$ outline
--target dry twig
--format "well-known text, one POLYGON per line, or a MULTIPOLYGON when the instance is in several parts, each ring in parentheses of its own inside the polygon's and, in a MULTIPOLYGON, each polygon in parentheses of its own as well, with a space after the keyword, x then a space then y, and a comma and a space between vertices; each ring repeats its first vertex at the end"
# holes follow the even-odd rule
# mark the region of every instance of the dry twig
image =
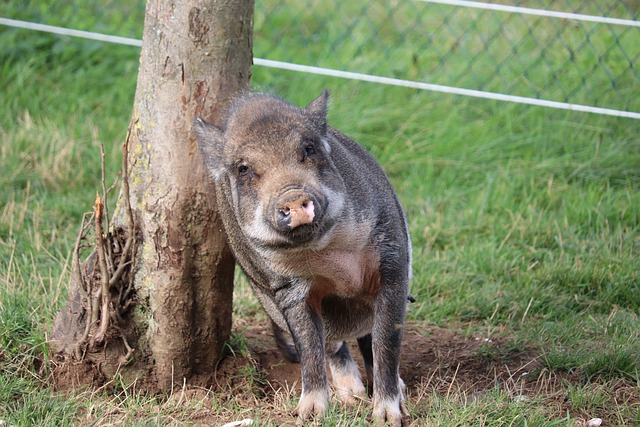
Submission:
POLYGON ((110 299, 109 286, 110 282, 105 250, 105 237, 102 223, 103 219, 103 212, 104 206, 99 195, 97 193, 94 209, 95 224, 96 244, 96 249, 98 256, 98 264, 100 272, 101 305, 100 316, 100 326, 97 332, 94 336, 93 344, 101 344, 104 340, 109 325, 110 313, 109 307, 110 299))
POLYGON ((130 125, 125 142, 121 145, 123 150, 122 171, 122 201, 127 221, 125 234, 114 229, 107 207, 107 198, 117 182, 107 189, 105 181, 105 155, 104 148, 101 143, 102 189, 102 197, 97 193, 93 211, 84 215, 73 253, 73 265, 86 312, 85 327, 82 335, 76 344, 73 353, 77 360, 82 360, 88 349, 94 349, 100 345, 106 344, 110 336, 118 336, 108 331, 116 331, 122 340, 126 353, 120 359, 122 363, 128 363, 134 351, 120 331, 124 314, 130 309, 133 290, 133 276, 136 240, 135 225, 130 200, 128 166, 128 148, 131 131, 130 125), (95 253, 87 258, 84 264, 80 262, 80 256, 91 222, 95 233, 93 246, 95 253), (126 235, 124 245, 120 239, 122 234, 126 235), (112 295, 118 295, 112 301, 112 295), (86 265, 93 263, 93 268, 86 265))

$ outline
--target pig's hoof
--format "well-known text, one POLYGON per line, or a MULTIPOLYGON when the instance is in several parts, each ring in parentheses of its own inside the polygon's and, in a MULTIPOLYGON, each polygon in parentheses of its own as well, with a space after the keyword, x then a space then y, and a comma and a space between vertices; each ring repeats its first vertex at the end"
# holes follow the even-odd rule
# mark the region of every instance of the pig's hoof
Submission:
POLYGON ((355 375, 351 373, 340 375, 333 373, 333 383, 339 401, 347 405, 354 405, 367 397, 366 390, 359 374, 356 369, 355 375))
POLYGON ((376 399, 374 402, 373 414, 374 422, 374 426, 378 426, 403 427, 403 416, 408 416, 408 411, 401 394, 396 399, 376 399))
POLYGON ((304 393, 299 402, 293 414, 298 416, 298 424, 310 418, 321 418, 325 414, 329 401, 329 395, 327 390, 316 390, 308 393, 304 393))

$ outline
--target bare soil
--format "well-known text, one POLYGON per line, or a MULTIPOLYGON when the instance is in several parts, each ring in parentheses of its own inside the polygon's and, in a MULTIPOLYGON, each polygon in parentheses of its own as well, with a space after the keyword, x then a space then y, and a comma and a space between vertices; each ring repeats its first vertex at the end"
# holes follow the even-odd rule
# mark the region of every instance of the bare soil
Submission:
MULTIPOLYGON (((539 390, 538 375, 541 366, 537 356, 532 353, 507 350, 513 348, 506 338, 486 338, 478 336, 464 336, 463 332, 423 324, 409 323, 403 337, 400 373, 407 386, 407 394, 415 418, 420 418, 420 413, 429 411, 425 397, 435 392, 445 396, 453 393, 471 400, 479 398, 498 383, 512 392, 515 398, 528 399, 527 394, 539 390)), ((277 348, 267 322, 243 327, 239 332, 248 343, 255 369, 264 376, 260 405, 270 406, 269 420, 279 425, 293 425, 294 419, 278 400, 277 395, 284 393, 287 397, 299 396, 301 389, 300 365, 286 361, 277 348)), ((239 357, 228 357, 221 363, 217 382, 243 378, 238 374, 249 361, 239 357)), ((365 379, 363 364, 355 340, 349 345, 365 379)), ((370 410, 370 403, 366 402, 360 410, 370 410)), ((408 425, 421 425, 420 421, 415 420, 408 425)))
MULTIPOLYGON (((536 356, 532 354, 510 354, 495 356, 503 340, 478 337, 465 337, 453 330, 409 323, 403 337, 400 374, 409 389, 425 385, 425 381, 430 381, 432 387, 440 382, 448 388, 453 384, 456 390, 469 391, 481 391, 487 388, 493 388, 496 381, 512 381, 540 367, 536 356)), ((300 377, 299 366, 284 359, 275 345, 268 325, 259 324, 251 327, 242 332, 261 367, 264 371, 269 382, 285 387, 294 387, 299 393, 300 377)), ((350 346, 364 376, 362 361, 354 341, 350 346)))
MULTIPOLYGON (((406 327, 403 342, 400 372, 407 386, 407 396, 412 412, 411 420, 407 420, 410 426, 424 425, 427 413, 432 413, 430 397, 435 394, 456 399, 463 404, 470 404, 498 386, 514 400, 523 401, 537 399, 543 402, 550 416, 564 417, 569 413, 574 419, 587 420, 594 416, 574 409, 566 396, 566 384, 581 382, 567 372, 550 372, 544 368, 537 354, 514 344, 506 334, 493 333, 491 339, 467 334, 464 328, 453 330, 425 324, 410 323, 406 327)), ((215 378, 197 378, 161 401, 162 407, 142 410, 164 412, 167 420, 178 421, 178 425, 222 425, 227 422, 250 418, 280 426, 294 425, 295 419, 291 414, 301 388, 300 365, 286 361, 275 345, 269 324, 266 320, 236 322, 235 331, 247 345, 249 351, 235 348, 219 363, 215 378)), ((76 369, 69 367, 58 372, 55 384, 61 388, 74 387, 88 380, 97 386, 100 382, 91 369, 76 369)), ((615 403, 639 405, 640 398, 631 386, 622 382, 618 385, 608 384, 608 390, 615 389, 615 403)), ((114 408, 108 424, 127 424, 127 410, 114 408), (122 421, 118 422, 118 412, 122 421)), ((361 359, 355 342, 349 344, 365 378, 361 359)), ((355 411, 370 412, 370 402, 363 402, 355 411)), ((586 425, 578 420, 577 426, 586 425)))

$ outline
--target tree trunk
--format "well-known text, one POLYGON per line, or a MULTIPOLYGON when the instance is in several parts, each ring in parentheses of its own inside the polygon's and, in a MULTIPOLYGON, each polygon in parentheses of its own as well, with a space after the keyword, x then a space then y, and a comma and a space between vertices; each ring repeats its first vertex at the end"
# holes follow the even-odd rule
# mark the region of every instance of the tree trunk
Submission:
POLYGON ((119 285, 111 285, 109 292, 99 293, 99 283, 103 276, 112 274, 119 264, 117 257, 106 263, 108 272, 103 272, 100 253, 93 252, 82 265, 74 265, 69 302, 56 319, 52 339, 54 349, 68 360, 82 360, 98 367, 100 375, 109 378, 117 372, 133 375, 144 373, 145 384, 166 390, 186 380, 199 383, 209 383, 224 345, 230 334, 234 262, 216 213, 212 187, 190 128, 197 115, 221 126, 226 103, 238 92, 248 89, 252 59, 252 32, 253 0, 223 2, 211 0, 188 0, 180 2, 147 1, 139 74, 132 116, 124 152, 123 177, 129 185, 121 190, 109 235, 114 241, 105 245, 105 252, 128 255, 123 241, 135 234, 132 263, 122 266, 132 270, 123 275, 119 285), (134 227, 128 228, 130 211, 134 227), (132 293, 127 281, 133 282, 132 293))

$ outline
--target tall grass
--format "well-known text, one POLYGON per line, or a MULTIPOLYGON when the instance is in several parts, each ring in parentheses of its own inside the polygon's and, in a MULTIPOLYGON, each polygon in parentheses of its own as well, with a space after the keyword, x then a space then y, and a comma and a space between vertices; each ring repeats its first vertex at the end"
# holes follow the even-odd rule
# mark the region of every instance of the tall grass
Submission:
MULTIPOLYGON (((619 385, 640 387, 640 268, 640 121, 506 104, 258 68, 253 71, 252 88, 275 93, 303 106, 327 87, 331 92, 329 123, 363 144, 382 163, 398 191, 409 218, 415 258, 412 291, 418 302, 410 306, 409 320, 456 329, 462 333, 506 336, 520 348, 539 353, 544 372, 572 374, 566 393, 578 413, 600 410, 611 402, 619 385)), ((49 386, 46 341, 52 319, 66 297, 69 255, 81 216, 99 185, 99 141, 107 146, 107 175, 115 176, 133 98, 139 51, 135 49, 0 27, 0 316, 0 419, 16 425, 72 425, 92 418, 130 424, 141 413, 143 422, 157 421, 163 402, 133 394, 123 386, 120 399, 88 393, 77 398, 58 396, 49 386)), ((548 395, 525 403, 514 402, 498 388, 472 406, 460 403, 458 395, 427 394, 414 408, 428 425, 570 425, 575 416, 560 408, 550 409, 548 395)), ((142 32, 142 3, 110 3, 97 6, 69 0, 61 2, 6 2, 0 6, 2 16, 136 37, 142 32)), ((608 410, 611 425, 638 422, 639 391, 624 406, 608 410)), ((255 313, 256 303, 241 287, 236 312, 255 313)), ((186 420, 190 412, 175 406, 169 417, 186 420)), ((346 422, 337 407, 326 422, 346 422)), ((281 9, 281 22, 292 18, 281 9)), ((340 41, 348 51, 350 39, 340 41)))

